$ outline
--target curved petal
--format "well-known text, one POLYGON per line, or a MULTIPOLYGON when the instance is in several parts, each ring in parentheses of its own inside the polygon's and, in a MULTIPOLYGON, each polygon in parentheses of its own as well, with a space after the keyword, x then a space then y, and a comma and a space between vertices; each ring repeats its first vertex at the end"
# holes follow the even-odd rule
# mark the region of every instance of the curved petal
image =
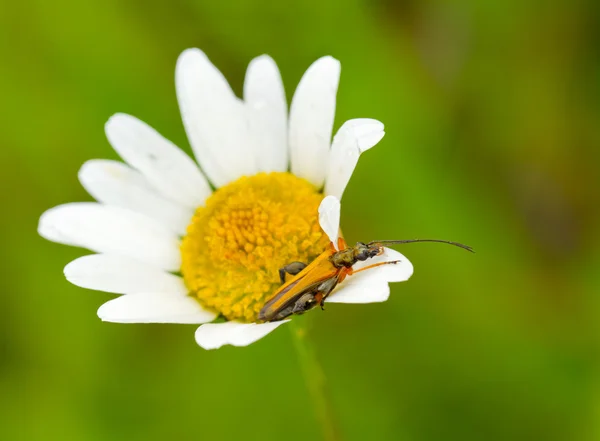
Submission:
POLYGON ((193 209, 204 204, 205 200, 212 192, 208 183, 192 159, 171 142, 163 137, 151 127, 134 117, 126 114, 114 114, 105 125, 105 132, 110 143, 125 162, 142 173, 147 180, 162 194, 170 199, 193 209))
POLYGON ((176 68, 176 83, 177 95, 184 125, 192 148, 203 170, 218 188, 244 175, 254 175, 257 171, 253 149, 254 143, 250 141, 246 109, 243 102, 236 97, 221 72, 212 64, 204 53, 198 49, 187 49, 179 57, 176 68))
POLYGON ((323 184, 328 166, 329 152, 335 112, 337 91, 341 67, 339 61, 329 56, 318 59, 310 66, 302 78, 293 97, 290 110, 289 133, 289 140, 291 160, 291 170, 294 175, 304 178, 320 188, 323 184))
POLYGON ((334 196, 326 196, 322 201, 319 207, 319 222, 322 229, 327 235, 337 251, 338 249, 338 236, 340 220, 340 211, 341 207, 339 199, 334 196))
POLYGON ((329 166, 325 186, 325 194, 332 195, 340 199, 351 176, 355 168, 361 153, 369 149, 378 143, 384 136, 384 125, 379 121, 372 119, 354 119, 345 122, 334 137, 329 158, 329 166))
POLYGON ((375 257, 366 261, 356 263, 353 268, 356 271, 371 265, 382 262, 392 262, 399 261, 398 263, 380 266, 357 273, 346 278, 331 294, 326 301, 334 303, 362 303, 381 302, 386 300, 389 296, 389 288, 388 283, 405 281, 409 279, 413 273, 413 266, 407 258, 395 250, 386 247, 384 254, 375 257))
POLYGON ((139 293, 122 296, 104 303, 98 310, 97 315, 102 321, 121 323, 163 323, 196 324, 210 322, 216 317, 215 313, 202 308, 198 301, 191 297, 164 293, 139 293))
POLYGON ((255 145, 255 157, 258 171, 269 172, 277 171, 283 172, 288 170, 287 125, 287 107, 285 93, 280 73, 276 64, 272 58, 266 55, 262 55, 252 60, 247 69, 244 85, 244 99, 249 116, 250 129, 255 145))
POLYGON ((97 252, 127 256, 160 268, 168 270, 179 270, 181 263, 179 249, 179 241, 175 233, 161 224, 143 215, 123 208, 93 203, 71 203, 52 208, 43 213, 39 220, 38 231, 41 236, 49 240, 64 244, 86 248, 97 252))
POLYGON ((264 323, 250 323, 250 324, 235 322, 231 322, 208 324, 202 326, 198 328, 195 334, 196 341, 198 345, 205 349, 217 349, 224 345, 242 346, 246 346, 262 338, 282 324, 290 320, 281 321, 264 323))
POLYGON ((350 280, 354 279, 360 281, 381 280, 387 282, 402 282, 407 280, 412 276, 414 269, 412 264, 406 257, 396 250, 386 247, 384 253, 366 261, 358 262, 353 266, 354 272, 368 266, 382 262, 387 262, 398 261, 398 263, 380 266, 360 272, 349 277, 350 280))
POLYGON ((79 171, 79 180, 88 193, 98 201, 110 205, 114 205, 144 214, 159 221, 172 229, 178 234, 183 235, 193 215, 193 210, 187 208, 161 196, 151 187, 140 173, 120 162, 108 160, 88 160, 79 171))
POLYGON ((81 257, 69 263, 64 269, 64 273, 68 281, 76 285, 84 288, 120 294, 128 294, 148 292, 165 293, 172 293, 182 295, 187 295, 188 291, 182 278, 160 269, 123 256, 103 254, 94 254, 81 257))
POLYGON ((388 283, 383 282, 371 283, 354 283, 350 280, 345 280, 327 297, 326 302, 333 303, 365 303, 384 302, 389 298, 390 290, 388 283))

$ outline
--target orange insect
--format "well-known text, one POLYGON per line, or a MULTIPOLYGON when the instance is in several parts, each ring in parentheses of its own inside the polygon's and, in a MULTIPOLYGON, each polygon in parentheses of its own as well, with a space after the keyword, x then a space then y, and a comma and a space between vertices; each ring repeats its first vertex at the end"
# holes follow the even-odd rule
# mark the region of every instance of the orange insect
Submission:
POLYGON ((363 261, 383 254, 385 250, 384 245, 391 245, 418 242, 434 242, 450 244, 473 252, 471 247, 455 242, 431 239, 395 240, 375 241, 367 243, 358 242, 354 247, 348 247, 343 238, 338 238, 338 252, 332 242, 329 248, 308 265, 301 262, 292 262, 279 270, 280 277, 283 284, 265 304, 259 313, 258 319, 266 322, 283 320, 293 314, 301 314, 320 304, 323 309, 324 301, 334 288, 348 276, 383 265, 400 263, 399 260, 375 263, 355 271, 352 267, 359 261, 363 261), (285 273, 295 276, 286 282, 285 273))

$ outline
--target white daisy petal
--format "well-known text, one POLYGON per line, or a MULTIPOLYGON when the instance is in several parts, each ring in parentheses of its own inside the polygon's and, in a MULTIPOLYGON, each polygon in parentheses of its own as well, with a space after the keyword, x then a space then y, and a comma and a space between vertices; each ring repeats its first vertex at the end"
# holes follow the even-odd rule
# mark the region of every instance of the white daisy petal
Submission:
POLYGON ((329 152, 335 112, 337 91, 340 73, 340 62, 329 56, 319 59, 310 66, 302 78, 293 97, 290 110, 289 133, 289 140, 291 159, 291 169, 292 173, 307 180, 320 188, 323 184, 328 166, 329 152))
POLYGON ((325 187, 325 194, 333 195, 341 199, 344 190, 355 168, 361 153, 369 149, 378 143, 384 136, 384 125, 379 121, 372 119, 354 119, 345 122, 334 137, 331 149, 330 156, 329 167, 325 187))
POLYGON ((128 294, 148 292, 163 293, 170 293, 182 295, 187 295, 188 291, 182 278, 160 269, 123 256, 102 254, 94 254, 81 257, 69 263, 64 269, 64 273, 68 281, 80 287, 119 294, 128 294))
POLYGON ((161 196, 151 187, 140 173, 120 162, 107 160, 91 160, 84 163, 79 172, 79 179, 84 188, 98 201, 106 204, 127 208, 160 221, 179 234, 184 234, 188 223, 193 215, 193 210, 185 207, 161 196))
POLYGON ((351 280, 345 280, 327 297, 326 302, 333 303, 365 303, 384 302, 389 298, 390 290, 388 283, 382 282, 380 281, 372 283, 355 283, 351 280))
POLYGON ((375 257, 366 261, 359 262, 352 267, 355 271, 380 262, 401 261, 395 264, 383 265, 357 273, 346 278, 331 294, 326 301, 334 303, 361 303, 382 302, 387 300, 390 292, 388 282, 399 282, 408 280, 413 272, 413 266, 403 255, 395 250, 386 247, 384 254, 375 257))
POLYGON ((184 125, 191 145, 198 161, 209 178, 218 188, 244 175, 255 175, 257 170, 253 149, 253 142, 249 142, 249 134, 246 108, 243 102, 236 97, 222 74, 199 49, 188 49, 181 54, 177 62, 176 73, 176 83, 177 95, 184 125))
POLYGON ((319 207, 319 222, 322 229, 327 235, 337 251, 338 249, 338 236, 340 220, 340 212, 341 208, 339 199, 334 196, 326 196, 322 201, 319 207))
POLYGON ((380 280, 388 282, 402 282, 407 280, 413 275, 413 266, 407 258, 399 252, 393 249, 386 247, 384 253, 366 261, 359 261, 353 266, 354 272, 371 265, 382 262, 399 261, 399 263, 393 264, 383 265, 363 271, 348 277, 348 279, 355 279, 355 281, 372 280, 380 280))
POLYGON ((252 60, 248 67, 244 84, 244 98, 249 116, 250 129, 255 145, 255 155, 258 171, 270 172, 277 171, 282 172, 288 170, 287 127, 287 107, 284 89, 280 73, 276 64, 272 58, 265 54, 252 60))
POLYGON ((151 127, 134 117, 126 114, 114 114, 106 124, 105 129, 108 140, 120 156, 131 166, 140 171, 151 184, 162 194, 170 199, 193 209, 202 205, 211 192, 210 186, 193 161, 181 150, 151 127))
POLYGON ((248 324, 236 322, 230 322, 211 324, 206 324, 198 328, 195 334, 196 341, 203 349, 217 349, 224 345, 242 346, 246 346, 262 338, 282 324, 288 322, 289 320, 284 321, 270 322, 261 324, 253 323, 248 324))
POLYGON ((139 293, 119 297, 103 304, 98 310, 98 317, 104 321, 120 323, 165 323, 198 324, 212 321, 216 317, 215 313, 202 308, 198 301, 191 297, 164 293, 139 293))
POLYGON ((163 225, 144 215, 118 207, 92 203, 70 203, 51 208, 41 215, 38 227, 38 233, 43 237, 52 241, 68 245, 83 247, 97 252, 127 256, 152 265, 168 270, 179 270, 181 263, 181 258, 179 250, 179 241, 175 233, 163 225))

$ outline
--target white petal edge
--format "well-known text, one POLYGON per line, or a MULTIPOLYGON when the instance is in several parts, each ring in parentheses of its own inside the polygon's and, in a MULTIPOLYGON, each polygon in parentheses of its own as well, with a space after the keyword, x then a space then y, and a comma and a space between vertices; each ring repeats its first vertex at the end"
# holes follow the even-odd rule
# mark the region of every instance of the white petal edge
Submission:
POLYGON ((142 173, 151 185, 167 198, 193 209, 203 205, 206 199, 212 192, 208 182, 192 159, 176 146, 151 127, 138 119, 130 115, 119 113, 112 116, 105 125, 105 131, 108 139, 115 150, 125 162, 142 173))
POLYGON ((166 323, 189 324, 199 324, 212 321, 216 317, 215 313, 204 309, 193 297, 159 293, 139 293, 122 296, 104 303, 98 310, 98 317, 103 321, 119 323, 166 323))
POLYGON ((336 104, 336 99, 341 67, 339 61, 329 56, 318 59, 310 66, 302 78, 293 97, 290 110, 289 133, 289 141, 291 161, 291 170, 294 175, 304 178, 319 188, 323 185, 328 167, 329 154, 336 104))
POLYGON ((288 168, 287 127, 287 106, 284 88, 279 70, 274 60, 265 54, 252 60, 247 69, 244 84, 244 99, 248 114, 251 136, 254 143, 255 158, 258 171, 267 172, 285 172, 288 168))
POLYGON ((88 193, 98 201, 107 204, 129 209, 136 212, 144 214, 159 221, 181 235, 185 234, 186 228, 193 215, 193 210, 161 196, 156 190, 152 188, 142 174, 120 162, 108 160, 89 160, 80 168, 78 176, 81 183, 88 193))
POLYGON ((68 281, 83 288, 119 294, 130 294, 147 292, 168 293, 179 295, 187 295, 188 291, 182 278, 155 267, 148 265, 127 257, 114 255, 100 254, 94 254, 81 257, 67 264, 63 271, 68 281))
POLYGON ((411 263, 407 258, 397 251, 386 247, 383 255, 375 257, 367 261, 359 262, 352 267, 355 271, 370 265, 382 262, 395 261, 401 261, 395 264, 384 265, 363 271, 347 277, 331 294, 325 301, 333 303, 362 303, 381 302, 386 300, 389 296, 389 288, 388 283, 406 281, 413 275, 413 267, 411 263))
POLYGON ((156 221, 144 215, 123 208, 93 203, 69 203, 52 208, 43 213, 39 220, 38 233, 48 240, 68 245, 86 248, 96 252, 126 256, 163 269, 175 271, 179 270, 181 263, 179 248, 180 243, 174 232, 156 221))
POLYGON ((250 323, 250 324, 235 322, 230 322, 210 324, 206 324, 198 328, 195 334, 195 338, 198 345, 205 349, 217 349, 224 345, 242 346, 246 346, 262 338, 274 330, 281 325, 288 322, 289 320, 264 323, 250 323))
POLYGON ((319 215, 319 222, 322 229, 327 235, 337 251, 338 249, 338 236, 340 220, 340 215, 341 205, 339 199, 334 196, 326 196, 322 201, 318 209, 319 215))
POLYGON ((329 160, 329 166, 326 179, 325 188, 325 194, 336 196, 340 200, 353 172, 357 164, 360 154, 374 146, 382 139, 385 134, 383 124, 377 120, 364 118, 346 121, 337 132, 333 140, 329 160))
POLYGON ((187 135, 195 155, 203 170, 216 187, 220 187, 244 175, 250 176, 256 174, 257 170, 254 154, 254 143, 250 139, 247 112, 243 102, 237 98, 221 72, 213 65, 202 51, 194 48, 185 50, 178 58, 176 69, 176 88, 179 105, 187 135))

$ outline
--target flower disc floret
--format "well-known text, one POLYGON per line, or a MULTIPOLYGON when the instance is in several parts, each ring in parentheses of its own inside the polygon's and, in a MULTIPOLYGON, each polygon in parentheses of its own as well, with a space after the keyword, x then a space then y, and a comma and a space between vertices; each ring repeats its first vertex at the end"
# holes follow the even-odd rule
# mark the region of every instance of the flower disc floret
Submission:
POLYGON ((328 246, 328 239, 319 226, 317 212, 323 195, 310 183, 289 173, 278 172, 241 178, 219 189, 207 199, 205 206, 198 208, 188 228, 181 247, 182 259, 181 271, 189 291, 204 306, 217 312, 229 320, 253 322, 266 301, 280 284, 278 269, 293 261, 309 262, 319 255, 328 246))

